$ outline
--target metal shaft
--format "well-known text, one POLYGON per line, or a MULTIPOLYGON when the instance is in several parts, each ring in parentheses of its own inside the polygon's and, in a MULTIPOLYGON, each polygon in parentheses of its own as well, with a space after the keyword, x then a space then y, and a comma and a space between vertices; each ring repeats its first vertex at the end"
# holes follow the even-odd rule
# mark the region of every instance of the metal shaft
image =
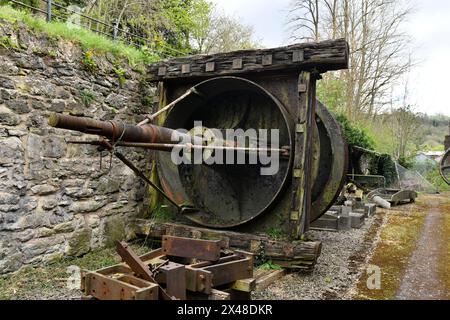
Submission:
MULTIPOLYGON (((88 118, 59 114, 52 114, 50 117, 48 122, 50 126, 57 128, 70 130, 90 134, 106 137, 114 143, 118 141, 124 142, 147 143, 178 143, 184 141, 192 141, 192 137, 178 131, 167 128, 149 124, 141 126, 132 125, 114 121, 100 121, 88 118)), ((202 142, 196 141, 197 144, 202 142)))

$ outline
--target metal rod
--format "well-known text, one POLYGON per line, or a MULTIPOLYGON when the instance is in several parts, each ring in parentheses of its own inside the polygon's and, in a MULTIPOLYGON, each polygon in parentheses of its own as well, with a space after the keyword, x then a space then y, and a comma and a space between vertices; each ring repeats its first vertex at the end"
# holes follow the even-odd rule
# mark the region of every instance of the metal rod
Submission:
POLYGON ((19 1, 13 0, 9 0, 14 3, 25 7, 42 13, 45 14, 47 14, 47 11, 34 7, 19 1))
POLYGON ((119 152, 115 150, 113 146, 108 142, 107 141, 103 141, 103 146, 109 150, 122 162, 128 167, 139 177, 158 192, 159 193, 167 200, 172 204, 181 212, 184 209, 180 206, 169 197, 164 191, 154 184, 151 180, 146 177, 144 173, 139 170, 134 164, 123 155, 119 152))
POLYGON ((192 87, 181 96, 160 110, 153 114, 149 116, 144 120, 137 125, 141 126, 146 124, 152 121, 161 114, 169 111, 179 102, 188 96, 193 93, 200 95, 202 95, 194 88, 196 87, 192 87))
POLYGON ((47 22, 51 22, 52 18, 52 0, 47 0, 47 22))
MULTIPOLYGON (((118 142, 114 145, 121 147, 139 148, 156 150, 161 151, 172 151, 175 147, 187 149, 208 150, 227 150, 232 151, 255 152, 269 152, 287 154, 289 151, 288 147, 280 148, 255 148, 243 147, 221 146, 206 146, 191 144, 178 144, 156 143, 144 143, 122 142, 118 142)), ((101 141, 67 141, 67 143, 72 144, 83 144, 103 146, 105 142, 101 141)))

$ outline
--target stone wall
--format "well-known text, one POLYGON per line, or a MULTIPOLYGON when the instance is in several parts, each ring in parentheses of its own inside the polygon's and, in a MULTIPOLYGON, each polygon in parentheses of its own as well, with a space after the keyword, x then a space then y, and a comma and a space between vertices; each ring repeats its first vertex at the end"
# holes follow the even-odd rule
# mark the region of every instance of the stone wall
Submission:
MULTIPOLYGON (((143 201, 146 189, 127 167, 116 161, 109 165, 109 157, 106 153, 101 167, 99 154, 95 147, 67 145, 64 139, 83 139, 82 135, 74 134, 47 127, 47 117, 53 112, 62 112, 74 115, 92 117, 103 120, 120 120, 136 123, 149 108, 144 107, 153 91, 140 80, 141 74, 110 54, 98 54, 89 51, 85 52, 76 44, 29 31, 25 26, 17 24, 13 25, 0 20, 0 273, 10 272, 19 269, 22 265, 44 262, 64 256, 80 256, 97 247, 112 243, 116 239, 134 237, 128 230, 127 223, 131 215, 141 214, 144 210, 143 201)), ((142 167, 146 164, 147 153, 126 151, 127 156, 142 167)))

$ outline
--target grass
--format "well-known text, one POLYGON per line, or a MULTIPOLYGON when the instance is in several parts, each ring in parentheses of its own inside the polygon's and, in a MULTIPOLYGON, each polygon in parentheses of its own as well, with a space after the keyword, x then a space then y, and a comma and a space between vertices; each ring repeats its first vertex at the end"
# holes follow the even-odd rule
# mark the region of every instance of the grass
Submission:
POLYGON ((271 261, 268 261, 259 266, 259 269, 266 270, 282 270, 283 268, 277 264, 276 264, 271 261))
POLYGON ((81 101, 86 107, 90 107, 91 103, 96 100, 94 94, 90 91, 85 89, 80 92, 80 97, 81 101))
POLYGON ((166 222, 173 221, 175 217, 175 214, 165 205, 159 205, 153 211, 151 215, 151 218, 155 220, 157 222, 166 222))
MULTIPOLYGON (((66 258, 60 259, 46 265, 38 266, 27 266, 14 273, 0 277, 0 300, 23 299, 48 299, 63 298, 69 291, 66 286, 67 279, 70 275, 68 272, 68 267, 73 266, 77 266, 83 269, 92 271, 122 262, 121 261, 114 248, 104 248, 104 249, 93 251, 80 258, 66 258)), ((139 244, 132 244, 131 247, 139 256, 151 250, 149 248, 139 244)))
POLYGON ((354 297, 357 299, 373 299, 378 300, 391 299, 395 299, 397 291, 401 283, 403 273, 407 266, 410 257, 416 246, 425 217, 426 216, 417 209, 408 214, 397 213, 393 210, 389 212, 387 224, 383 228, 380 235, 380 241, 371 258, 368 264, 381 267, 381 290, 371 290, 367 288, 367 274, 363 273, 357 284, 358 294, 354 297))
POLYGON ((31 30, 47 33, 49 36, 59 38, 80 44, 84 51, 92 51, 98 53, 111 53, 117 58, 123 58, 127 59, 131 67, 140 70, 147 64, 159 60, 158 56, 149 54, 135 48, 127 45, 119 41, 113 41, 86 29, 82 28, 74 28, 65 23, 56 21, 48 23, 42 18, 35 17, 23 11, 14 9, 9 5, 0 6, 0 18, 12 23, 21 22, 28 26, 31 30))

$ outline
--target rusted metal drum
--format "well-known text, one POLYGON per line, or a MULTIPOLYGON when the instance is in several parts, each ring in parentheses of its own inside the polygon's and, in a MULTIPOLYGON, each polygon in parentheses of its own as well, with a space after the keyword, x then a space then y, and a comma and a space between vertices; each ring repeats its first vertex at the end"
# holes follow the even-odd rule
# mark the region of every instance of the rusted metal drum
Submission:
MULTIPOLYGON (((158 153, 158 171, 163 190, 180 205, 191 205, 201 211, 185 215, 191 220, 201 225, 216 228, 229 228, 247 223, 271 209, 289 189, 294 153, 294 122, 292 117, 276 97, 256 83, 242 78, 232 77, 221 77, 208 80, 196 85, 197 95, 190 95, 177 104, 167 116, 164 126, 171 129, 180 129, 191 130, 199 120, 203 127, 222 130, 231 129, 241 129, 245 131, 251 129, 279 129, 279 147, 287 146, 292 149, 289 156, 280 158, 278 171, 272 175, 261 175, 262 164, 184 164, 178 165, 173 162, 170 153, 158 153)), ((331 206, 341 190, 347 168, 347 148, 339 126, 325 107, 319 103, 317 109, 317 127, 315 131, 313 177, 313 209, 311 220, 316 220, 331 206)))
POLYGON ((444 155, 441 161, 440 166, 440 172, 442 177, 447 184, 450 185, 450 149, 448 149, 444 155))

